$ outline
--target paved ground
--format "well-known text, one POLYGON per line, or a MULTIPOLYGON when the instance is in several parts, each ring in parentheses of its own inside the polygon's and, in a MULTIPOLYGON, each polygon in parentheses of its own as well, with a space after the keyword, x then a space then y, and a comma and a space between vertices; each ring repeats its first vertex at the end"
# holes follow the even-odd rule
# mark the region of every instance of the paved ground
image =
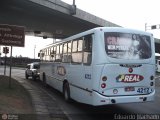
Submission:
MULTIPOLYGON (((31 80, 26 80, 24 76, 24 70, 20 70, 14 69, 13 72, 13 76, 17 76, 15 78, 25 86, 27 86, 26 89, 28 89, 31 93, 33 100, 34 105, 35 103, 35 110, 38 115, 38 120, 67 120, 65 119, 74 120, 95 120, 99 119, 104 120, 109 120, 109 116, 107 115, 113 115, 116 113, 121 113, 125 114, 129 112, 131 114, 150 114, 154 114, 159 115, 160 111, 159 107, 160 103, 160 94, 159 96, 160 90, 160 74, 156 74, 156 90, 155 101, 152 102, 142 103, 121 104, 117 105, 110 105, 99 107, 94 107, 81 104, 74 102, 71 104, 67 104, 64 100, 61 94, 56 94, 56 91, 52 92, 52 89, 45 89, 39 81, 36 82, 31 80), (66 113, 68 114, 66 116, 65 112, 66 113), (103 116, 100 115, 103 114, 103 116)), ((0 71, 0 73, 4 74, 3 73, 3 71, 0 71)))
POLYGON ((63 111, 59 105, 57 105, 56 99, 52 96, 48 95, 48 93, 42 90, 42 89, 35 86, 30 83, 29 81, 25 80, 22 79, 18 77, 14 77, 14 79, 15 79, 23 85, 30 93, 32 98, 32 102, 35 108, 35 112, 37 113, 37 120, 68 120, 67 116, 66 115, 63 111))

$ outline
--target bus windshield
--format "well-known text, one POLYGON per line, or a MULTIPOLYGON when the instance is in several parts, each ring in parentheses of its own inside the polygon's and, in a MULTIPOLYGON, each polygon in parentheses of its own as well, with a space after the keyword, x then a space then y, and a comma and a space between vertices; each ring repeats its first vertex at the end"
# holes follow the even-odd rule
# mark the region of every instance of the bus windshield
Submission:
POLYGON ((150 36, 145 35, 141 34, 122 33, 119 32, 105 32, 104 35, 105 45, 105 49, 108 56, 112 58, 121 59, 147 59, 151 57, 151 40, 150 36))

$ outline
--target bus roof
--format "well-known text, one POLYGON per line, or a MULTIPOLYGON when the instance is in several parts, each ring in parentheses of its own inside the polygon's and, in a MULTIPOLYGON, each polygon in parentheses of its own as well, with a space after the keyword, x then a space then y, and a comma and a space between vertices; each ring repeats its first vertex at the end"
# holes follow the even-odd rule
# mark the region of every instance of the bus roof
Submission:
POLYGON ((51 46, 55 44, 58 44, 69 41, 74 39, 85 35, 94 33, 94 32, 99 30, 106 31, 111 31, 115 32, 113 31, 118 32, 118 31, 121 32, 129 32, 130 33, 131 32, 136 33, 140 33, 145 34, 151 36, 152 36, 154 35, 150 33, 145 31, 133 29, 120 27, 97 27, 92 29, 79 33, 74 35, 67 38, 63 39, 60 41, 53 43, 52 43, 48 45, 44 48, 42 49, 44 49, 51 46))

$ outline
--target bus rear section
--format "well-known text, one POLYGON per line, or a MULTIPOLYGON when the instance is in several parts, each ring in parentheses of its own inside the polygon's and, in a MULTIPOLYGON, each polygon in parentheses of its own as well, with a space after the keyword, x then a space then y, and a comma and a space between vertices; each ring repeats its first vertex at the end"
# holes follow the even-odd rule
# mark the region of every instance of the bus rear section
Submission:
POLYGON ((142 64, 132 65, 118 64, 106 64, 102 69, 101 79, 99 81, 99 87, 98 91, 94 91, 97 97, 95 98, 99 98, 99 100, 95 102, 103 105, 104 104, 124 103, 134 102, 137 102, 152 101, 154 98, 155 91, 154 86, 154 73, 150 71, 150 69, 154 69, 154 66, 152 65, 144 65, 142 64))
POLYGON ((95 65, 94 69, 100 69, 98 70, 102 72, 93 71, 100 75, 98 82, 99 85, 97 89, 95 88, 93 93, 94 99, 93 105, 97 105, 114 104, 121 103, 144 102, 148 101, 152 101, 154 100, 155 88, 155 82, 154 78, 155 74, 154 53, 154 49, 152 36, 144 35, 144 34, 115 32, 106 32, 105 34, 104 32, 105 49, 106 59, 106 63, 102 64, 99 64, 95 65))

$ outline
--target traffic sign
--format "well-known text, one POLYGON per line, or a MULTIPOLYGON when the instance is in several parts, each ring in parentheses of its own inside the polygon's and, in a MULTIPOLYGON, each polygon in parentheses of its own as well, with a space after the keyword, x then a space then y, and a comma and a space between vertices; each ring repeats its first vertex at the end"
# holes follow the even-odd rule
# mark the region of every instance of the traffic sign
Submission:
POLYGON ((7 54, 8 52, 9 54, 9 47, 3 47, 3 53, 7 54))
POLYGON ((24 47, 24 46, 25 41, 24 43, 25 36, 24 27, 20 26, 9 25, 1 24, 0 25, 0 45, 12 46, 23 47, 24 47))

